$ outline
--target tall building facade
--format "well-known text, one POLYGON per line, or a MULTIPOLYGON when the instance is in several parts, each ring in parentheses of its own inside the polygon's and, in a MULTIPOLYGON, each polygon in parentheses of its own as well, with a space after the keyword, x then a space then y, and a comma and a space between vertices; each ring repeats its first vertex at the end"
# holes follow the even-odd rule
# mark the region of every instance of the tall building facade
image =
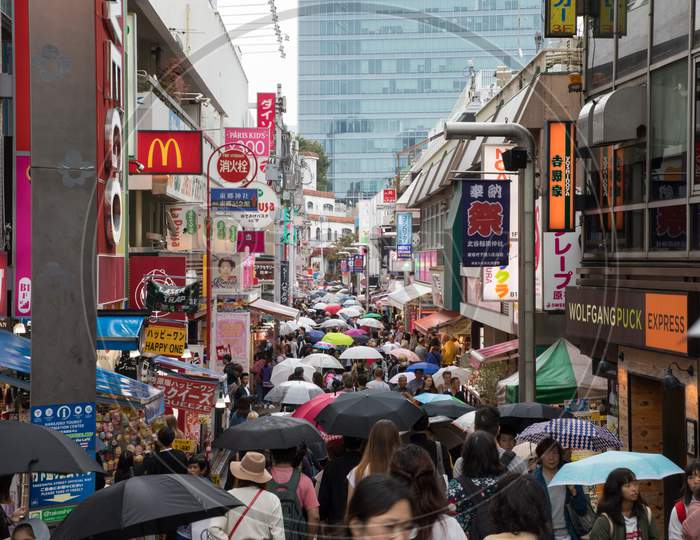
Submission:
POLYGON ((517 70, 536 53, 536 37, 542 26, 542 0, 404 0, 400 2, 346 3, 299 0, 299 128, 302 136, 322 142, 331 160, 329 179, 336 197, 350 202, 373 195, 395 176, 399 151, 424 139, 437 120, 449 113, 466 83, 471 66, 477 71, 504 66, 517 70))

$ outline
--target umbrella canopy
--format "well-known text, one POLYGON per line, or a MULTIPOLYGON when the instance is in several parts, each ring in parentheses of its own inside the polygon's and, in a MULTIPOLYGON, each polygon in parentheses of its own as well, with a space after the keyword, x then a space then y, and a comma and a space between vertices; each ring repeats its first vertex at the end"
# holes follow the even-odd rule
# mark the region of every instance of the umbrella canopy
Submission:
POLYGON ((549 485, 553 486, 562 485, 591 485, 604 484, 609 473, 616 468, 623 467, 632 470, 638 480, 660 480, 669 476, 683 473, 684 471, 667 457, 661 454, 644 453, 620 451, 608 451, 603 453, 579 460, 575 462, 565 464, 556 474, 549 485))
POLYGON ((539 421, 549 420, 559 418, 573 418, 572 414, 560 408, 534 402, 521 402, 519 403, 500 405, 498 409, 501 415, 501 419, 523 419, 539 421))
POLYGON ((465 439, 465 434, 453 425, 451 418, 444 416, 437 416, 429 418, 430 431, 433 433, 433 439, 444 445, 450 450, 462 445, 465 439))
POLYGON ((336 348, 336 345, 334 344, 322 341, 319 341, 313 345, 313 348, 320 350, 328 350, 336 348))
POLYGON ((553 438, 565 448, 582 449, 597 451, 621 448, 621 442, 617 437, 605 428, 584 420, 572 418, 561 418, 544 422, 536 423, 527 428, 517 436, 517 443, 528 441, 537 443, 549 437, 553 438))
POLYGON ((406 360, 412 363, 416 363, 421 361, 419 356, 414 352, 408 349, 402 348, 392 349, 388 354, 389 354, 397 358, 406 360))
POLYGON ((335 314, 339 312, 342 308, 343 307, 337 304, 330 304, 332 305, 327 305, 324 310, 328 313, 331 314, 335 314))
POLYGON ((212 447, 228 449, 235 452, 271 449, 283 449, 295 447, 305 444, 314 444, 322 441, 320 432, 311 424, 305 420, 288 416, 262 416, 257 419, 244 422, 226 430, 212 443, 212 447))
POLYGON ((421 408, 427 413, 429 417, 444 416, 450 419, 456 419, 471 411, 476 411, 475 407, 466 404, 455 398, 453 398, 446 400, 441 400, 425 403, 421 408))
POLYGON ((338 315, 341 315, 349 318, 353 318, 360 317, 362 313, 360 310, 354 307, 347 307, 338 311, 338 315))
POLYGON ((89 457, 85 450, 64 434, 47 427, 29 423, 8 420, 0 422, 0 440, 6 443, 0 445, 0 475, 5 475, 29 472, 38 472, 72 474, 91 472, 96 472, 104 474, 104 469, 93 459, 89 457))
POLYGON ((358 345, 367 345, 370 340, 370 337, 366 335, 358 335, 353 338, 357 346, 358 345))
POLYGON ((359 304, 359 302, 355 299, 351 299, 348 299, 343 302, 343 306, 347 307, 360 305, 359 304))
POLYGON ((536 444, 529 442, 525 442, 515 446, 512 451, 519 457, 528 463, 532 459, 536 458, 536 444))
POLYGON ((338 297, 336 294, 330 293, 331 294, 327 294, 322 297, 321 297, 320 301, 325 303, 328 304, 337 304, 338 302, 338 297))
POLYGON ((316 396, 296 409, 292 415, 295 418, 303 419, 315 425, 316 425, 316 417, 321 411, 338 397, 344 393, 339 392, 337 393, 324 393, 316 396))
POLYGON ((439 370, 439 366, 435 364, 426 362, 415 363, 410 365, 407 369, 410 371, 423 370, 424 374, 431 375, 435 374, 439 370))
POLYGON ((380 314, 372 312, 369 312, 362 316, 362 319, 370 318, 371 319, 381 319, 382 317, 380 314))
POLYGON ((288 381, 290 375, 292 375, 297 367, 302 367, 304 374, 304 379, 311 383, 314 371, 312 366, 302 363, 301 359, 293 358, 287 358, 272 368, 273 369, 270 381, 274 386, 276 386, 284 382, 288 381))
POLYGON ((79 540, 84 539, 107 540, 139 537, 167 532, 181 525, 224 515, 229 509, 243 505, 240 501, 206 479, 190 475, 168 474, 158 475, 137 476, 118 483, 111 487, 94 493, 75 508, 50 537, 56 540, 79 540))
POLYGON ((334 357, 328 354, 320 353, 315 353, 309 355, 302 359, 302 363, 307 364, 313 367, 317 370, 328 369, 343 369, 342 364, 334 357))
MULTIPOLYGON (((392 351, 400 348, 400 345, 393 343, 388 342, 383 344, 380 348, 384 353, 389 353, 392 351)), ((371 318, 370 321, 372 320, 371 318)))
POLYGON ((394 422, 399 430, 408 431, 424 413, 417 407, 398 393, 392 392, 366 390, 360 392, 346 393, 342 395, 327 406, 317 415, 316 421, 329 433, 362 438, 368 438, 372 426, 381 419, 388 419, 394 422))
POLYGON ((276 386, 267 393, 264 400, 274 403, 279 403, 283 405, 300 405, 306 402, 325 391, 312 383, 304 381, 288 381, 276 386))
POLYGON ((454 366, 450 366, 439 369, 433 376, 435 380, 442 381, 443 373, 448 372, 451 374, 451 378, 457 377, 460 381, 460 384, 464 385, 468 384, 469 379, 471 375, 471 370, 454 366))
POLYGON ((350 346, 353 342, 353 338, 344 334, 340 333, 335 333, 331 332, 326 334, 321 341, 328 343, 339 346, 350 346))
POLYGON ((477 411, 471 411, 457 418, 453 423, 454 426, 458 428, 464 432, 470 433, 474 431, 475 415, 477 411))
POLYGON ((354 338, 359 336, 363 336, 367 334, 368 333, 364 330, 359 328, 352 328, 343 333, 354 338))
MULTIPOLYGON (((417 401, 423 404, 444 401, 450 401, 454 399, 451 395, 447 394, 438 394, 427 392, 417 395, 413 398, 417 401)), ((468 410, 464 412, 469 412, 468 410)))
POLYGON ((319 341, 323 338, 324 334, 324 332, 320 330, 310 330, 308 331, 307 331, 305 336, 308 341, 312 343, 318 342, 319 341))
POLYGON ((355 346, 357 347, 352 347, 346 350, 340 355, 340 359, 345 360, 354 360, 358 359, 373 360, 382 359, 383 357, 379 351, 374 348, 365 346, 355 346))
POLYGON ((384 329, 384 324, 380 321, 373 318, 362 318, 358 320, 358 325, 360 326, 377 329, 384 329))
POLYGON ((311 307, 315 310, 325 310, 325 309, 327 306, 327 304, 322 302, 318 302, 311 307))
POLYGON ((407 380, 407 382, 410 382, 415 379, 415 373, 411 372, 399 372, 390 379, 389 382, 391 384, 398 384, 398 380, 400 376, 405 376, 407 380))
POLYGON ((329 319, 325 321, 318 325, 319 327, 324 329, 333 328, 337 328, 344 329, 348 328, 347 322, 339 318, 335 318, 333 319, 329 319))
POLYGON ((314 320, 309 317, 304 316, 300 316, 297 322, 300 326, 307 327, 315 327, 317 323, 314 320))
POLYGON ((291 334, 299 330, 299 324, 295 321, 287 321, 280 324, 279 332, 281 336, 285 336, 291 334))

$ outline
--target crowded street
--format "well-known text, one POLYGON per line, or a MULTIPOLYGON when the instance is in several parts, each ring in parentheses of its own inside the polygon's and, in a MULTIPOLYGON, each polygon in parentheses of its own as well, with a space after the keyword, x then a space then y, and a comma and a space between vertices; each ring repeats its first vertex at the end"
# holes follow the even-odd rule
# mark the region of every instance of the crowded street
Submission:
POLYGON ((0 0, 0 465, 0 540, 700 540, 700 0, 377 0, 0 0))

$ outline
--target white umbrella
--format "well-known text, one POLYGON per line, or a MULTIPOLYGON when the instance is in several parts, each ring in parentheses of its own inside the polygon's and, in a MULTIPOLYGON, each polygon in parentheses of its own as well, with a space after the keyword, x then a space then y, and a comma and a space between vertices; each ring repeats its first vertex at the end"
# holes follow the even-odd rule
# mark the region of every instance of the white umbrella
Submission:
POLYGON ((317 395, 324 393, 323 389, 320 388, 314 384, 304 381, 287 381, 272 389, 265 397, 265 401, 291 405, 300 405, 308 401, 317 395))
POLYGON ((535 452, 537 444, 527 441, 517 445, 513 448, 513 452, 522 459, 527 462, 537 456, 535 452))
POLYGON ((327 294, 320 299, 321 301, 326 303, 329 304, 333 303, 333 304, 338 302, 338 300, 337 295, 333 294, 327 294))
POLYGON ((474 431, 474 427, 476 411, 472 411, 454 420, 453 425, 465 432, 470 433, 474 431))
POLYGON ((319 302, 315 304, 311 307, 315 310, 324 310, 327 306, 327 304, 322 302, 319 302))
POLYGON ((327 328, 340 328, 344 329, 348 328, 348 324, 344 320, 337 318, 333 319, 329 319, 325 321, 318 325, 318 327, 326 329, 327 328))
POLYGON ((315 353, 309 355, 302 359, 302 362, 313 367, 317 370, 326 369, 343 369, 342 364, 334 357, 328 354, 322 353, 315 353))
POLYGON ((315 371, 313 367, 306 364, 302 363, 300 359, 294 358, 287 358, 275 366, 274 365, 270 381, 275 386, 288 381, 289 376, 292 375, 297 367, 303 368, 304 372, 304 379, 310 382, 312 381, 313 374, 315 371))
POLYGON ((394 384, 398 384, 398 380, 401 376, 405 376, 407 380, 407 382, 410 382, 415 379, 415 373, 413 372, 401 372, 399 373, 398 373, 389 380, 389 383, 394 384))
POLYGON ((343 306, 347 307, 360 305, 358 304, 360 303, 356 300, 351 298, 343 302, 343 306))
POLYGON ((346 288, 342 288, 337 292, 340 293, 345 294, 349 293, 349 290, 346 288))
POLYGON ((288 321, 280 323, 280 327, 279 332, 281 336, 285 336, 291 334, 295 332, 299 329, 299 324, 295 321, 288 321))
POLYGON ((377 329, 383 329, 384 325, 381 321, 371 318, 364 318, 358 321, 358 325, 361 326, 377 329))
POLYGON ((355 346, 347 349, 340 355, 340 359, 346 360, 365 359, 383 359, 382 354, 374 348, 366 346, 355 346))
POLYGON ((342 309, 338 311, 338 314, 346 317, 351 318, 360 317, 362 313, 363 312, 354 307, 348 307, 342 309))
POLYGON ((395 343, 390 343, 388 342, 383 345, 380 348, 383 352, 388 353, 396 349, 400 348, 400 345, 399 345, 395 343))
POLYGON ((458 377, 460 381, 460 384, 465 385, 467 384, 471 375, 471 370, 459 367, 453 366, 447 366, 449 367, 444 367, 439 370, 432 376, 435 381, 442 381, 443 373, 448 372, 451 374, 451 378, 458 377))
POLYGON ((299 318, 297 322, 300 326, 309 329, 307 328, 312 328, 316 326, 317 325, 316 321, 315 321, 309 317, 301 316, 299 318))

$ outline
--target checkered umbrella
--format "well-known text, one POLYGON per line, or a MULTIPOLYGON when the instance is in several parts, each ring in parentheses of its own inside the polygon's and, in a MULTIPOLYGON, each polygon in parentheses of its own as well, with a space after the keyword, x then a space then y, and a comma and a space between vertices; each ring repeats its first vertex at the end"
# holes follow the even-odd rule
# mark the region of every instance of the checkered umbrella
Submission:
POLYGON ((549 437, 554 438, 563 448, 582 449, 601 451, 612 449, 618 449, 622 446, 618 437, 603 427, 598 426, 588 421, 574 418, 558 418, 545 422, 535 423, 527 428, 518 435, 517 442, 521 443, 527 441, 537 443, 549 437))

